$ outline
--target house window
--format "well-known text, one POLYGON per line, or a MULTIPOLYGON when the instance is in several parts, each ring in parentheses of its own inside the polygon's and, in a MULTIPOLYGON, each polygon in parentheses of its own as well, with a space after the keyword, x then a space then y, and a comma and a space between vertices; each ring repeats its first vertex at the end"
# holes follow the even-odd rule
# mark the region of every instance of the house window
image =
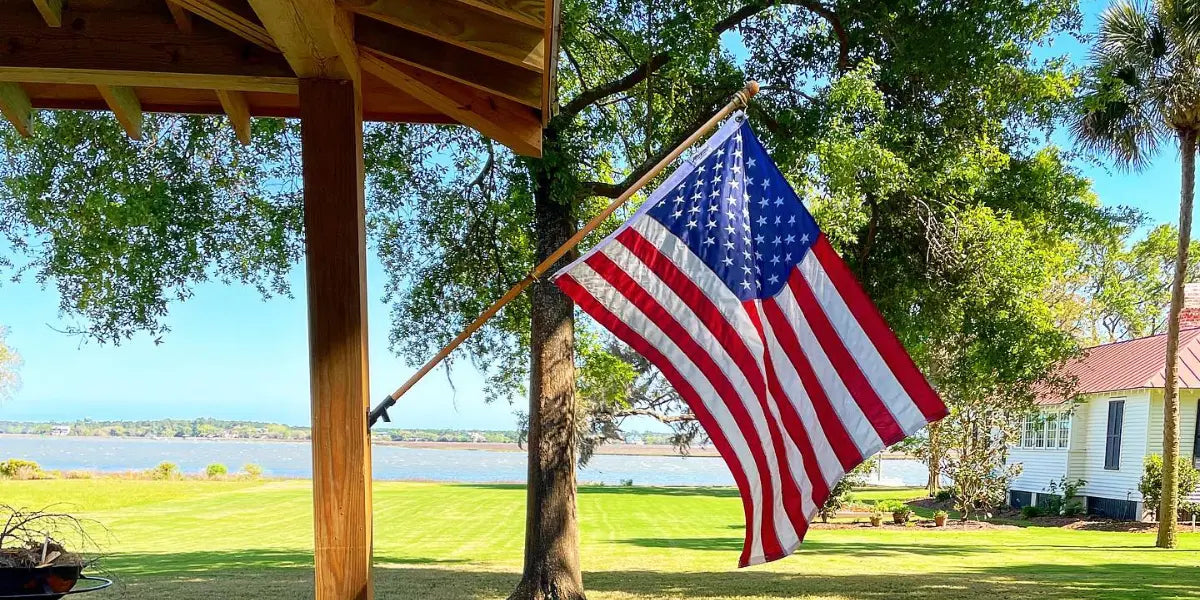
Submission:
POLYGON ((1114 400, 1109 402, 1106 438, 1104 469, 1109 470, 1119 470, 1122 433, 1125 400, 1114 400))
POLYGON ((1026 415, 1024 419, 1024 433, 1022 441, 1022 446, 1028 448, 1034 447, 1034 430, 1036 423, 1036 419, 1034 415, 1026 415))
POLYGON ((1044 417, 1041 415, 1034 415, 1033 418, 1035 422, 1034 427, 1034 447, 1039 448, 1045 447, 1046 422, 1044 417))
POLYGON ((1063 449, 1069 448, 1071 425, 1071 412, 1059 414, 1059 425, 1058 448, 1063 449))
POLYGON ((1059 432, 1059 422, 1057 413, 1051 413, 1045 416, 1046 430, 1046 448, 1056 448, 1059 432))

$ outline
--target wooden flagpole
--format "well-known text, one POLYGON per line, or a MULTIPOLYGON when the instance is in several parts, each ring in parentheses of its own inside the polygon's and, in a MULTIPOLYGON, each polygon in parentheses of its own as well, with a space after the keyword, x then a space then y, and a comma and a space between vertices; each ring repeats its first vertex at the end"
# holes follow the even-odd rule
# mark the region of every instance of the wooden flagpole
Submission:
POLYGON ((386 411, 403 395, 484 324, 526 289, 562 257, 581 242, 583 238, 598 227, 637 192, 707 133, 734 111, 747 106, 751 98, 759 92, 759 84, 751 80, 721 109, 696 131, 674 149, 563 244, 532 269, 526 277, 511 288, 417 371, 407 381, 369 413, 368 429, 381 417, 384 421, 391 422, 386 411))

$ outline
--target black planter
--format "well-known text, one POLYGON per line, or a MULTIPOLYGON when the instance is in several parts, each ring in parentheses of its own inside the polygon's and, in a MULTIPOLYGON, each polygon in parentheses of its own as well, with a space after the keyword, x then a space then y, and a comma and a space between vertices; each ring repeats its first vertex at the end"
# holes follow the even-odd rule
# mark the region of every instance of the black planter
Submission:
POLYGON ((83 567, 79 566, 54 566, 35 568, 28 567, 10 568, 0 568, 0 598, 41 594, 48 594, 43 597, 52 600, 59 598, 73 587, 80 577, 83 567))

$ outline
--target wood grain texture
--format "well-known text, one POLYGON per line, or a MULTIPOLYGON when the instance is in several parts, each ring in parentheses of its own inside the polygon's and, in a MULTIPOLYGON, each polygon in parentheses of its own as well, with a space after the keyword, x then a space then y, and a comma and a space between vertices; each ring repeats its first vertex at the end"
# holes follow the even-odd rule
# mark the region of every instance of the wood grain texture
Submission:
POLYGON ((225 90, 217 90, 216 94, 235 132, 236 137, 242 145, 250 145, 250 110, 245 95, 241 92, 225 90))
POLYGON ((27 94, 19 84, 8 82, 0 82, 0 113, 10 122, 20 135, 27 137, 31 135, 32 125, 32 109, 31 102, 27 94))
POLYGON ((372 598, 371 553, 372 542, 371 453, 366 422, 368 382, 363 156, 361 109, 357 87, 350 81, 306 79, 300 83, 301 140, 303 154, 312 416, 313 486, 315 538, 316 600, 368 600, 372 598))
POLYGON ((328 78, 358 80, 357 47, 354 42, 353 19, 345 12, 337 9, 331 0, 250 0, 250 4, 292 67, 297 76, 304 78, 328 78))
POLYGON ((392 60, 376 52, 363 50, 360 63, 365 71, 388 82, 460 123, 473 128, 510 148, 519 154, 536 157, 541 155, 542 128, 540 119, 536 111, 520 104, 485 94, 473 88, 392 60))
POLYGON ((509 19, 535 27, 542 27, 545 20, 545 6, 542 0, 456 0, 460 2, 487 11, 491 12, 509 19))
POLYGON ((543 51, 544 43, 542 25, 532 26, 498 17, 493 13, 475 8, 466 4, 443 0, 374 0, 366 3, 358 2, 343 4, 348 8, 364 15, 482 54, 541 73, 544 67, 543 51))
POLYGON ((57 28, 62 26, 62 16, 63 0, 33 0, 35 6, 48 26, 57 28))
POLYGON ((116 118, 131 139, 142 140, 143 111, 139 100, 133 89, 129 87, 121 86, 99 85, 97 89, 116 118))
POLYGON ((267 50, 278 51, 276 44, 266 28, 256 19, 255 15, 244 2, 237 0, 172 0, 188 10, 217 25, 267 50))
POLYGON ((207 23, 190 34, 178 31, 160 5, 157 13, 76 10, 69 4, 64 10, 64 19, 71 27, 48 28, 30 3, 26 9, 15 6, 5 7, 0 23, 0 80, 5 81, 198 88, 271 91, 297 93, 294 73, 281 55, 261 49, 207 23))
POLYGON ((359 16, 355 23, 356 41, 362 46, 398 61, 502 97, 539 109, 542 103, 542 76, 520 67, 471 52, 460 47, 426 37, 367 17, 359 16))

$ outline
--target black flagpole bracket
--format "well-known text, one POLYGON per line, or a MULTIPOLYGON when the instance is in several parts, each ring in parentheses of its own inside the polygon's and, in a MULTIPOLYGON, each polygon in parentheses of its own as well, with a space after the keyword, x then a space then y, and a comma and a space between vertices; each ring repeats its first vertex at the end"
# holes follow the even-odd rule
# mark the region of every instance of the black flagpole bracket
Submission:
POLYGON ((368 411, 368 430, 372 428, 381 417, 383 421, 390 423, 391 421, 387 411, 396 404, 396 399, 390 394, 374 408, 368 411))

